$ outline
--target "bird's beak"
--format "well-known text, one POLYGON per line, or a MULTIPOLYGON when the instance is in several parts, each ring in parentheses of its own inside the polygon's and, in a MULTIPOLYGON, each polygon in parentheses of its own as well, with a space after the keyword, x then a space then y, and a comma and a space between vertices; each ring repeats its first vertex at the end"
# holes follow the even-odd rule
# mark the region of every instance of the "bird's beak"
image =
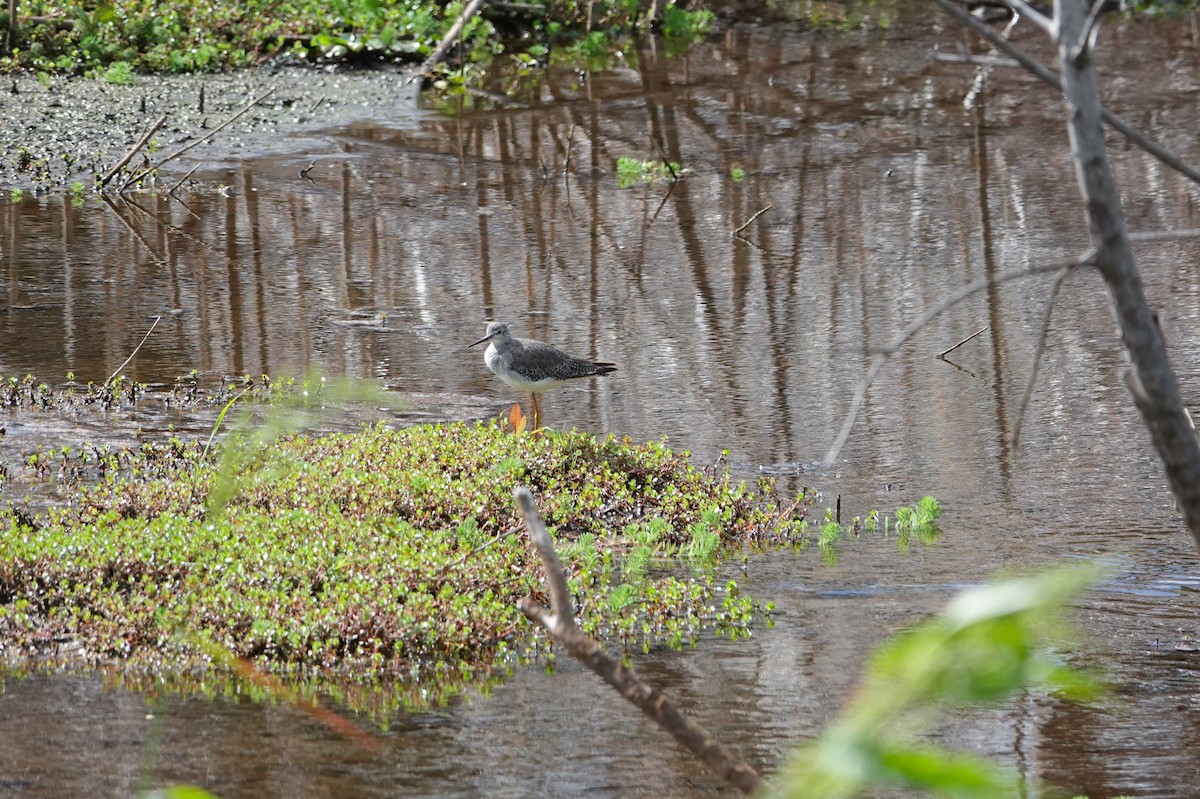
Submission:
POLYGON ((492 335, 488 335, 469 345, 468 345, 467 349, 473 347, 483 343, 489 341, 492 335))

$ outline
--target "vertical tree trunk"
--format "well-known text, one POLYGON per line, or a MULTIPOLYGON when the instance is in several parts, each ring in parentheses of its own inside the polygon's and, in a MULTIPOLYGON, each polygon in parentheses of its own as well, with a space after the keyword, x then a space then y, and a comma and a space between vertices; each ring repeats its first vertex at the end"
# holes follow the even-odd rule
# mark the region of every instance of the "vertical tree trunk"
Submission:
POLYGON ((1200 548, 1200 447, 1181 401, 1177 379, 1168 362, 1163 341, 1153 314, 1146 301, 1141 280, 1134 262, 1121 204, 1105 149, 1101 109, 1089 33, 1097 21, 1089 15, 1085 0, 1055 0, 1054 6, 1063 89, 1068 108, 1069 137, 1096 250, 1096 264, 1109 287, 1124 342, 1135 371, 1128 382, 1154 445, 1165 465, 1168 479, 1193 537, 1200 548))
POLYGON ((8 18, 7 23, 7 29, 5 39, 5 53, 11 53, 15 36, 18 26, 18 0, 8 0, 7 9, 8 18))

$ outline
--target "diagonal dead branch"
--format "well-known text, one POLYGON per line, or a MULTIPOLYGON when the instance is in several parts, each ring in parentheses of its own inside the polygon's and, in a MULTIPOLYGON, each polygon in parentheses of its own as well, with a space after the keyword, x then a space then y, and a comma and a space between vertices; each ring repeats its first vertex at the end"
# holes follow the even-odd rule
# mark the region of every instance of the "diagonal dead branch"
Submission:
POLYGON ((1054 21, 1033 7, 1023 0, 1006 0, 1006 4, 1019 15, 1028 19, 1053 39, 1057 39, 1057 27, 1054 21))
POLYGON ((946 360, 947 355, 980 335, 988 329, 986 325, 947 349, 939 353, 937 357, 942 360, 946 360))
MULTIPOLYGON (((570 176, 571 157, 573 142, 573 136, 577 125, 573 122, 567 136, 565 155, 562 171, 564 176, 569 179, 570 176)), ((569 180, 568 181, 568 192, 569 190, 569 180)))
POLYGON ((121 223, 148 252, 154 260, 156 264, 163 264, 164 260, 155 250, 142 234, 118 209, 113 200, 107 193, 100 193, 99 196, 101 200, 116 217, 121 223))
POLYGON ((250 110, 275 92, 273 87, 251 101, 235 114, 220 125, 199 138, 176 150, 154 165, 134 174, 124 182, 118 191, 123 192, 127 188, 141 180, 149 174, 197 146, 203 143, 230 125, 250 110))
POLYGON ((732 235, 736 236, 749 226, 762 215, 773 208, 773 204, 768 204, 751 216, 748 220, 738 227, 732 232, 732 235))
POLYGON ((198 162, 190 171, 181 178, 168 190, 167 194, 172 195, 199 169, 200 165, 198 162))
MULTIPOLYGON (((1058 76, 1048 70, 982 22, 949 0, 935 0, 942 9, 982 36, 998 49, 1015 60, 1032 74, 1061 92, 1062 84, 1058 76)), ((1169 167, 1181 173, 1200 185, 1200 172, 1190 166, 1168 150, 1144 135, 1124 119, 1102 107, 1101 112, 1103 121, 1125 136, 1136 145, 1169 167)))
POLYGON ((566 649, 571 655, 586 665, 722 777, 746 794, 769 786, 757 772, 718 741, 706 730, 679 710, 670 699, 643 681, 632 668, 605 654, 598 643, 586 635, 576 624, 572 599, 561 562, 554 549, 553 542, 538 516, 532 495, 527 488, 518 487, 514 494, 544 568, 554 612, 546 610, 531 597, 524 598, 519 605, 527 617, 545 627, 566 649))
POLYGON ((671 176, 673 183, 679 181, 679 176, 661 144, 657 138, 651 137, 662 158, 663 163, 671 176))
POLYGON ((129 356, 109 377, 103 385, 107 385, 113 381, 128 364, 132 361, 162 318, 161 315, 155 317, 154 321, 141 340, 129 356))
POLYGON ((165 113, 157 119, 145 132, 139 139, 99 182, 98 188, 104 188, 136 154, 165 122, 168 117, 165 113))
POLYGON ((1013 280, 1037 274, 1093 264, 1095 250, 1089 250, 1085 255, 1072 261, 1038 265, 1001 273, 972 282, 943 298, 910 323, 873 357, 866 374, 858 386, 838 436, 824 458, 824 465, 828 468, 835 463, 852 429, 865 398, 866 393, 886 363, 905 343, 931 320, 953 306, 981 290, 1013 280))
POLYGON ((449 30, 431 54, 421 65, 409 81, 415 80, 429 75, 432 68, 443 60, 461 34, 467 23, 482 7, 485 0, 473 0, 465 7, 449 30))
POLYGON ((673 180, 669 185, 667 193, 663 197, 647 224, 648 226, 653 224, 671 196, 677 184, 677 181, 673 180))
POLYGON ((1071 267, 1065 267, 1054 279, 1046 304, 1036 350, 1031 371, 1016 417, 1011 436, 1011 442, 1014 447, 1018 445, 1024 417, 1031 399, 1045 349, 1054 305, 1057 295, 1065 278, 1072 271, 1071 267))

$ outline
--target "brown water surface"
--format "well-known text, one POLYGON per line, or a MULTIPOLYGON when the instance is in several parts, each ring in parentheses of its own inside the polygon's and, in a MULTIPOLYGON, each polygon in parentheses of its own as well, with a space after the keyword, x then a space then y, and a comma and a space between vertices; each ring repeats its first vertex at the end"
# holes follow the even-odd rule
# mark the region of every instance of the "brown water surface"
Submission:
MULTIPOLYGON (((75 206, 66 197, 0 203, 0 373, 103 381, 162 317, 126 374, 159 385, 196 367, 205 376, 294 373, 319 364, 327 373, 374 379, 411 399, 410 419, 478 418, 520 400, 465 349, 493 318, 510 320, 518 332, 621 365, 611 378, 544 396, 548 424, 669 441, 709 463, 724 451, 742 473, 764 471, 841 496, 848 516, 936 495, 947 508, 939 544, 906 552, 878 537, 847 541, 835 568, 808 552, 756 556, 739 582, 780 607, 775 626, 746 641, 640 658, 637 665, 762 768, 775 770, 796 738, 815 733, 843 701, 870 647, 996 571, 1113 553, 1126 555, 1126 570, 1085 600, 1080 618, 1091 637, 1077 660, 1107 668, 1121 703, 1085 710, 1031 694, 992 711, 956 714, 933 737, 995 756, 1023 773, 1092 796, 1193 796, 1200 781, 1200 656, 1174 647, 1199 631, 1200 581, 1196 556, 1122 381, 1125 363, 1103 285, 1087 271, 1067 276, 1052 311, 1043 365, 1015 447, 1011 444, 1054 278, 1027 278, 975 296, 932 321, 879 376, 836 468, 818 469, 872 355, 925 308, 958 286, 987 275, 1078 256, 1088 240, 1066 144, 1060 100, 1020 71, 994 70, 978 88, 976 68, 933 61, 965 39, 957 29, 926 21, 872 34, 810 34, 791 24, 739 24, 674 60, 647 40, 623 68, 602 74, 556 73, 518 106, 414 116, 411 128, 357 123, 295 153, 208 166, 228 191, 75 206), (679 183, 617 188, 617 158, 658 159, 659 148, 689 171, 679 183), (770 204, 739 240, 731 232, 770 204), (934 356, 982 329, 943 362, 934 356)), ((138 785, 190 780, 226 796, 727 796, 730 791, 580 669, 564 662, 556 674, 523 668, 493 694, 438 711, 393 719, 382 759, 363 753, 289 707, 106 691, 98 678, 6 678, 0 690, 0 796, 129 796, 138 785)), ((1106 103, 1194 164, 1200 163, 1200 57, 1192 21, 1106 25, 1102 41, 1106 103)), ((1151 300, 1162 312, 1188 403, 1200 408, 1200 273, 1194 238, 1142 242, 1136 249, 1151 300)), ((1112 156, 1133 231, 1196 228, 1200 189, 1112 135, 1112 156)), ((34 424, 9 422, 0 455, 11 463, 47 435, 34 424)), ((1033 36, 1015 38, 1046 57, 1033 36)))

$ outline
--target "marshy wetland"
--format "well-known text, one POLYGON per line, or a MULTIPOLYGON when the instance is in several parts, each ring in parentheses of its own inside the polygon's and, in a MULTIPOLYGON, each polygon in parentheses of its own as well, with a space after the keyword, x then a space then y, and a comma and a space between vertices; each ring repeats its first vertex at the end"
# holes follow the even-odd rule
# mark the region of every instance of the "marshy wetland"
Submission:
MULTIPOLYGON (((540 400, 544 421, 574 446, 604 448, 610 434, 682 479, 773 484, 790 519, 805 488, 811 527, 840 500, 844 520, 937 497, 945 510, 934 543, 863 531, 834 546, 747 547, 695 583, 712 593, 684 596, 672 578, 693 576, 690 565, 655 571, 664 606, 691 607, 707 626, 677 652, 666 634, 644 653, 641 627, 623 639, 618 613, 599 633, 761 770, 772 772, 844 702, 873 646, 994 573, 1116 553, 1122 570, 1082 600, 1076 618, 1087 635, 1065 658, 1106 671, 1113 700, 1083 707, 1032 692, 995 708, 959 711, 930 733, 1069 791, 1094 797, 1190 795, 1200 772, 1196 727, 1198 560, 1121 377, 1126 364, 1100 279, 1081 271, 1060 289, 1019 445, 1010 443, 1043 322, 1049 278, 1032 278, 980 294, 936 319, 883 370, 835 467, 819 466, 873 353, 938 298, 984 274, 1076 256, 1088 241, 1058 98, 1016 71, 936 62, 932 54, 972 40, 925 8, 872 32, 814 32, 797 23, 738 21, 678 54, 648 37, 596 70, 553 68, 502 103, 477 93, 432 109, 410 96, 236 147, 196 148, 162 174, 172 184, 199 164, 188 191, 118 197, 26 192, 0 198, 0 374, 37 376, 56 399, 104 382, 134 351, 117 398, 37 408, 38 381, 0 419, 5 498, 30 496, 29 514, 54 501, 86 444, 184 461, 201 453, 222 409, 246 384, 320 373, 381 388, 384 395, 332 401, 288 460, 304 466, 272 486, 241 487, 250 506, 269 507, 286 491, 292 529, 303 529, 295 498, 348 485, 327 480, 329 450, 354 451, 366 506, 337 497, 346 529, 365 520, 357 553, 323 554, 321 530, 298 538, 307 595, 332 561, 349 583, 382 574, 387 530, 450 471, 403 467, 376 473, 398 436, 415 436, 430 454, 521 401, 467 347, 497 318, 520 333, 620 365, 605 381, 554 390, 540 400), (682 172, 626 183, 617 178, 619 159, 677 162, 682 172)), ((15 796, 123 795, 180 781, 225 796, 708 796, 733 794, 580 666, 533 650, 459 692, 386 690, 352 681, 322 695, 381 739, 375 754, 249 682, 214 682, 200 668, 169 678, 106 667, 5 673, 0 698, 0 787, 15 796)), ((1111 21, 1103 28, 1102 75, 1106 102, 1195 165, 1200 51, 1188 21, 1111 21)), ((515 564, 525 550, 483 545, 517 526, 505 492, 534 471, 545 442, 485 426, 455 495, 480 492, 428 547, 451 546, 474 568, 512 571, 514 595, 537 587, 515 564)), ((1136 253, 1190 406, 1200 406, 1200 274, 1189 238, 1141 242, 1136 253)), ((1200 191, 1141 152, 1109 139, 1132 230, 1195 229, 1200 191)), ((310 618, 287 581, 234 559, 247 585, 227 605, 258 600, 281 611, 248 622, 263 646, 291 647, 284 618, 310 618)), ((124 508, 168 508, 191 525, 207 511, 149 479, 124 508)), ((578 510, 625 528, 628 509, 585 494, 578 510)), ((453 596, 428 609, 453 642, 453 596)), ((220 608, 158 602, 172 613, 220 614, 220 608)), ((102 554, 101 542, 82 538, 78 564, 102 554)), ((221 550, 196 537, 192 562, 221 550)), ((157 78, 140 75, 131 88, 154 94, 157 78)), ((324 650, 310 647, 305 668, 319 667, 324 650)), ((155 608, 132 608, 152 631, 155 608)), ((1037 53, 1040 33, 1015 34, 1037 53)), ((672 529, 705 521, 699 508, 672 529)))

